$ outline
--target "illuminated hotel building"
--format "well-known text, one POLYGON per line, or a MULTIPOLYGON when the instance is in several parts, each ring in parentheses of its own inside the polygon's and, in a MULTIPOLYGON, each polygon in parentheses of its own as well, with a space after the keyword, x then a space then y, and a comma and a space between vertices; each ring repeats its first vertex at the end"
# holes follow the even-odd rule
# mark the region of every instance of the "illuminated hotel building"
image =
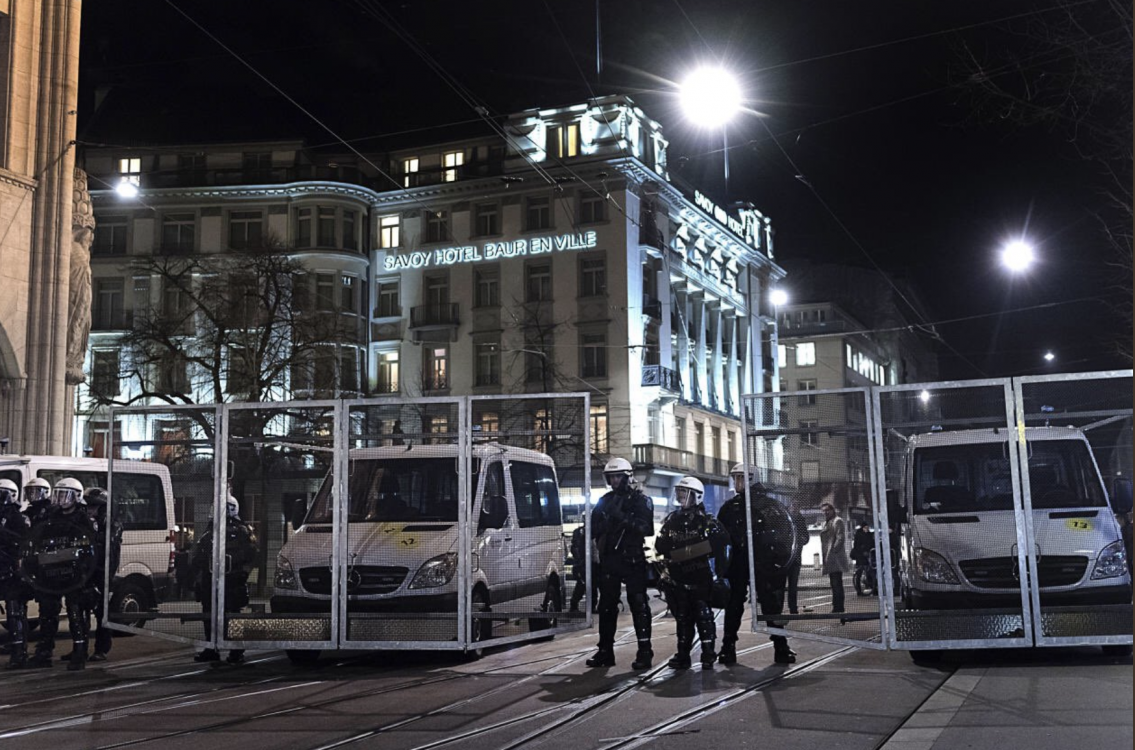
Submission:
MULTIPOLYGON (((336 344, 330 367, 307 382, 281 383, 281 398, 449 395, 586 391, 592 395, 590 422, 597 465, 613 454, 630 459, 652 497, 666 498, 677 479, 689 472, 706 481, 710 507, 723 497, 729 466, 741 460, 740 395, 771 390, 777 381, 776 322, 767 295, 785 272, 773 262, 771 221, 752 207, 723 207, 670 181, 663 129, 623 96, 573 106, 521 112, 502 121, 503 133, 357 156, 280 142, 87 150, 85 160, 94 187, 127 178, 139 183, 141 204, 124 201, 109 190, 93 191, 98 225, 93 255, 95 301, 89 370, 97 387, 129 396, 116 344, 136 305, 161 302, 157 280, 132 276, 132 256, 167 252, 201 254, 238 252, 252 238, 274 237, 304 266, 312 302, 320 309, 339 313, 358 337, 336 344)), ((85 386, 78 395, 76 451, 99 448, 109 427, 85 386)), ((174 377, 193 383, 192 371, 174 377)))

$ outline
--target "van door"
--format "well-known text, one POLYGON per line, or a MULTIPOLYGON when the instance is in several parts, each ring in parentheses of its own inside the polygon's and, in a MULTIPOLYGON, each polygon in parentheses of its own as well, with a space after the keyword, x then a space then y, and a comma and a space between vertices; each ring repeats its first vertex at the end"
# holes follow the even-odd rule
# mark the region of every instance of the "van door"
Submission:
POLYGON ((555 560, 562 554, 561 532, 562 519, 554 471, 550 466, 520 461, 512 461, 509 474, 517 510, 516 538, 518 562, 520 569, 518 598, 539 597, 541 602, 547 588, 549 570, 560 569, 555 560))
POLYGON ((503 463, 498 460, 490 462, 485 470, 484 483, 479 505, 476 509, 478 522, 476 547, 480 566, 490 590, 490 601, 494 604, 511 598, 511 589, 515 581, 515 570, 517 566, 514 555, 513 520, 515 513, 508 497, 503 463))

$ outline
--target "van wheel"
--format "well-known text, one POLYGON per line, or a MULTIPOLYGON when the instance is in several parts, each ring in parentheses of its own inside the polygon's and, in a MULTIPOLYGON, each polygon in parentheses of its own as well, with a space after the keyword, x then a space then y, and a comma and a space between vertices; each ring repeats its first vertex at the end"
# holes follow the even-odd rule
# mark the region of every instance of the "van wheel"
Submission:
MULTIPOLYGON (((540 612, 557 614, 563 612, 563 592, 555 579, 548 582, 540 612)), ((554 628, 558 623, 558 617, 538 618, 532 617, 530 621, 530 632, 554 628)), ((548 636, 548 640, 555 636, 548 636)))
MULTIPOLYGON (((471 617, 470 624, 470 644, 492 639, 492 630, 493 624, 491 619, 485 618, 471 617)), ((470 613, 487 613, 491 611, 487 593, 484 589, 478 588, 472 592, 470 604, 470 613)), ((483 655, 483 648, 476 648, 471 645, 468 650, 471 655, 477 658, 483 655)))
POLYGON ((1102 645, 1102 651, 1105 656, 1112 657, 1127 657, 1132 655, 1133 647, 1131 644, 1122 644, 1118 645, 1102 645))
POLYGON ((943 650, 937 649, 931 650, 913 650, 909 652, 912 660, 915 664, 929 666, 938 664, 942 661, 944 654, 943 650))
POLYGON ((151 599, 147 591, 140 585, 131 581, 126 581, 115 587, 111 597, 110 606, 111 614, 116 615, 115 621, 132 627, 141 628, 147 623, 145 618, 134 620, 129 619, 129 615, 146 613, 152 610, 151 599))
POLYGON ((321 650, 287 649, 285 652, 290 662, 295 666, 306 667, 313 666, 317 663, 321 653, 321 650))

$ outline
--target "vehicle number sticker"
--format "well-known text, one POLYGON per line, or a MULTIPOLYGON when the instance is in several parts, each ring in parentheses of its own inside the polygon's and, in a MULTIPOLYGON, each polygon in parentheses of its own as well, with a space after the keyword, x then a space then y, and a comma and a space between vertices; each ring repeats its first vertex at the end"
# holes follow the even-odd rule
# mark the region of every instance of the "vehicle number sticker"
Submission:
POLYGON ((1077 518, 1069 518, 1071 519, 1066 519, 1065 524, 1068 529, 1078 531, 1092 531, 1092 526, 1091 521, 1087 519, 1077 518))

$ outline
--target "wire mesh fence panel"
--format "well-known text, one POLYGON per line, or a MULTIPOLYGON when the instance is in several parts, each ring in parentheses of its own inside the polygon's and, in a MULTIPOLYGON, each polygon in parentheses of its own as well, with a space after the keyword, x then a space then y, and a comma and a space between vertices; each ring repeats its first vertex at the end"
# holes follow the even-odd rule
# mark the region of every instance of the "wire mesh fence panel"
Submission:
POLYGON ((399 648, 459 648, 462 644, 460 586, 462 559, 460 540, 471 478, 464 452, 463 432, 467 432, 461 399, 388 399, 347 405, 347 437, 345 513, 345 544, 341 562, 343 621, 341 643, 344 647, 399 648))
POLYGON ((585 627, 588 621, 591 599, 586 567, 586 544, 582 558, 567 566, 572 530, 587 523, 591 456, 589 398, 584 394, 540 394, 525 396, 470 398, 470 447, 474 474, 469 543, 471 567, 466 591, 471 619, 470 642, 524 640, 585 627))
POLYGON ((109 537, 103 552, 110 583, 102 602, 112 629, 143 633, 176 640, 201 643, 208 639, 203 623, 208 617, 201 602, 211 597, 207 583, 202 587, 193 555, 195 540, 212 516, 217 478, 216 441, 220 415, 215 407, 154 407, 111 410, 110 421, 115 425, 107 470, 91 467, 90 471, 66 472, 80 480, 89 493, 93 487, 109 488, 108 523, 109 537))
POLYGON ((229 648, 324 648, 334 643, 333 577, 336 537, 331 523, 321 523, 334 494, 330 474, 336 455, 340 406, 331 402, 300 402, 288 404, 236 404, 225 406, 223 451, 225 484, 215 509, 211 528, 198 539, 199 554, 214 553, 210 577, 216 596, 216 619, 222 626, 219 644, 229 648))
POLYGON ((1032 541, 1029 558, 1030 579, 1039 583, 1031 591, 1037 645, 1099 644, 1129 653, 1132 640, 1132 598, 1130 530, 1132 459, 1132 371, 1021 378, 1015 382, 1017 413, 1022 441, 1021 459, 1026 516, 1032 541))
POLYGON ((870 399, 867 389, 791 392, 746 396, 746 464, 748 469, 749 545, 753 575, 750 595, 755 602, 753 629, 883 648, 882 611, 879 605, 884 557, 880 552, 888 537, 873 493, 871 465, 870 399))
POLYGON ((1032 644, 1027 580, 1025 520, 1021 500, 1015 421, 1012 414, 1012 392, 1007 379, 883 387, 875 391, 879 454, 883 463, 877 476, 887 495, 887 511, 896 531, 893 546, 898 548, 898 588, 891 631, 891 646, 912 649, 1018 646, 1032 644))

